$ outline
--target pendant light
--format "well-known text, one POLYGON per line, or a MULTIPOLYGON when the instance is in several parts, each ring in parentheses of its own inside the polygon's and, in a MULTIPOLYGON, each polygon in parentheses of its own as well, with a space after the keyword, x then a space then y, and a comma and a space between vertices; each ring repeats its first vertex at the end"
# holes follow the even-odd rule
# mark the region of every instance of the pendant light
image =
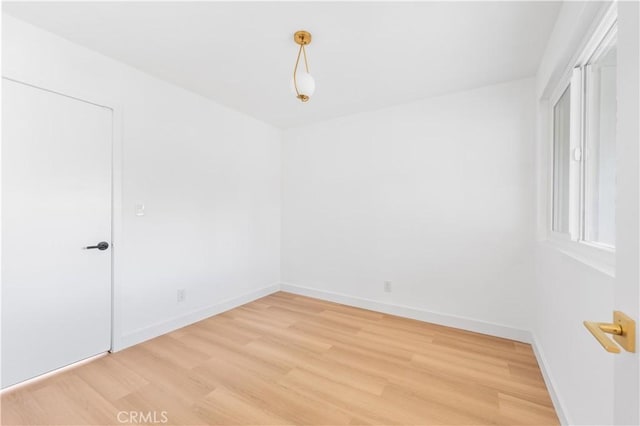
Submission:
POLYGON ((292 88, 297 98, 302 102, 308 102, 315 90, 315 81, 309 72, 309 68, 306 53, 305 46, 311 43, 312 38, 310 33, 306 31, 297 31, 294 35, 294 41, 300 46, 297 57, 294 70, 292 82, 292 88), (299 71, 300 59, 302 55, 304 59, 304 71, 299 71))

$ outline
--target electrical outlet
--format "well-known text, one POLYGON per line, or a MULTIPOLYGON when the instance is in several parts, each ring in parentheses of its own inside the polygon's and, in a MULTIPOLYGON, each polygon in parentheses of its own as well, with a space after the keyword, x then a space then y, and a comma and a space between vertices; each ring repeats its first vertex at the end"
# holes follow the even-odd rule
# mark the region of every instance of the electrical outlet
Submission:
POLYGON ((177 302, 179 302, 179 303, 184 301, 186 296, 186 290, 184 289, 178 289, 177 292, 177 302))
POLYGON ((391 292, 392 290, 391 285, 392 285, 391 281, 385 281, 384 284, 384 291, 387 292, 391 292))

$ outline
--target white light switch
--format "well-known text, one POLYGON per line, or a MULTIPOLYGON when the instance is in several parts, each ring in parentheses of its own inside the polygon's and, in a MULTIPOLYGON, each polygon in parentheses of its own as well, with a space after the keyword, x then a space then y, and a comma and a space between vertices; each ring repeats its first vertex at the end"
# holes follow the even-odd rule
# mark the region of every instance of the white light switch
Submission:
POLYGON ((145 214, 145 207, 144 203, 136 203, 135 206, 135 215, 138 216, 144 216, 145 214))

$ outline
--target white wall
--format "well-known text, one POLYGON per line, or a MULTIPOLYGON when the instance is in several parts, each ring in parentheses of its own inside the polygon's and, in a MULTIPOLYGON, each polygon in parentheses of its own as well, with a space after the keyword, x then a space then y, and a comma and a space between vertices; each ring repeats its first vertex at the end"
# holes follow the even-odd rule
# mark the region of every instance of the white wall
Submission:
POLYGON ((115 217, 119 240, 114 239, 116 306, 116 348, 124 347, 217 312, 221 309, 276 289, 280 279, 280 130, 83 48, 4 14, 3 19, 3 76, 113 107, 120 119, 122 180, 121 196, 114 201, 122 207, 115 217), (134 216, 134 205, 142 201, 147 208, 145 217, 134 216), (179 288, 186 288, 186 301, 178 305, 176 295, 179 288))
MULTIPOLYGON (((556 394, 557 408, 567 424, 613 424, 613 359, 609 354, 595 346, 595 341, 583 327, 581 320, 610 318, 613 307, 613 294, 614 278, 567 255, 544 241, 546 237, 548 204, 547 191, 550 173, 548 161, 548 143, 545 118, 549 107, 544 100, 539 103, 538 180, 538 228, 539 242, 536 252, 536 313, 532 330, 556 394)), ((580 43, 597 15, 598 8, 577 2, 564 4, 540 66, 537 78, 538 98, 542 99, 546 88, 551 88, 571 58, 579 49, 580 43)))
POLYGON ((541 242, 536 249, 536 294, 532 302, 535 306, 533 333, 537 348, 544 360, 547 375, 551 378, 558 413, 565 424, 583 424, 604 425, 613 424, 613 356, 602 349, 582 324, 582 320, 606 321, 612 316, 614 279, 607 275, 559 251, 551 245, 541 242))
MULTIPOLYGON (((563 71, 567 69, 573 57, 581 51, 587 37, 594 29, 607 7, 607 3, 591 2, 564 2, 540 66, 536 80, 538 104, 537 179, 538 208, 537 219, 538 241, 536 249, 535 314, 532 332, 548 375, 552 382, 558 410, 566 424, 613 424, 615 420, 614 403, 614 370, 615 356, 604 351, 582 325, 583 320, 605 321, 611 318, 613 309, 623 309, 620 303, 614 304, 616 281, 613 271, 601 267, 595 259, 576 260, 545 241, 548 226, 549 147, 547 120, 549 106, 546 99, 557 84, 563 71)), ((621 207, 620 159, 618 165, 617 193, 618 215, 621 207)), ((622 34, 622 25, 619 25, 619 46, 629 42, 622 34)), ((626 155, 637 171, 637 149, 636 158, 626 155)), ((622 138, 619 133, 617 145, 620 150, 622 138)), ((637 223, 637 210, 623 209, 631 214, 635 211, 637 223)), ((623 239, 635 239, 637 246, 637 234, 623 239)), ((619 78, 618 96, 619 102, 621 97, 619 78)), ((617 255, 618 270, 620 266, 620 259, 617 255)), ((618 256, 621 250, 618 240, 618 256)), ((617 156, 625 155, 618 150, 617 156)), ((632 315, 634 309, 627 309, 632 315)))
POLYGON ((534 147, 535 119, 534 80, 528 79, 443 96, 285 131, 283 143, 283 207, 282 274, 284 283, 317 290, 375 302, 374 308, 381 309, 381 303, 411 307, 418 311, 436 312, 472 320, 455 325, 526 339, 512 329, 529 329, 531 288, 533 275, 534 205, 534 147), (392 281, 392 293, 384 293, 383 281, 392 281))

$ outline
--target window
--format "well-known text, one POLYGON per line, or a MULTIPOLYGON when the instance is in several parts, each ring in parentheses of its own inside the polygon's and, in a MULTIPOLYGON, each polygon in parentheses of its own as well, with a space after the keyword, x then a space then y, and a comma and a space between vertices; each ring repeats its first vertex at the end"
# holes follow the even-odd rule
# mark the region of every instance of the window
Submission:
POLYGON ((552 230, 564 234, 569 234, 569 199, 570 181, 569 177, 570 145, 570 85, 563 93, 553 108, 553 211, 552 230))
POLYGON ((585 177, 584 196, 585 200, 584 215, 584 240, 611 247, 615 246, 615 211, 616 155, 616 48, 615 39, 605 43, 584 68, 586 91, 586 105, 585 164, 584 173, 585 177))
POLYGON ((567 239, 612 252, 615 246, 616 139, 617 85, 616 76, 617 70, 616 27, 614 16, 608 24, 601 27, 577 61, 575 67, 552 99, 551 124, 552 136, 552 166, 551 231, 558 238, 567 239))

